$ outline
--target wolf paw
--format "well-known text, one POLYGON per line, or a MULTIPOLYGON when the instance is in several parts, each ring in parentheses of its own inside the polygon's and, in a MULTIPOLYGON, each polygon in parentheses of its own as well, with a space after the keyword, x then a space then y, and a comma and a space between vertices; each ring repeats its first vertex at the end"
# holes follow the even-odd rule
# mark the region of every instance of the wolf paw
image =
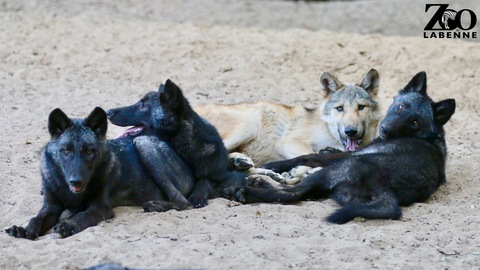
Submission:
POLYGON ((142 206, 144 210, 144 212, 164 212, 170 210, 170 207, 165 204, 164 202, 156 201, 149 201, 145 203, 142 206))
POLYGON ((246 185, 252 187, 265 189, 270 188, 277 188, 279 187, 279 183, 274 179, 267 175, 252 175, 248 177, 247 176, 247 180, 246 185))
POLYGON ((208 205, 208 199, 194 196, 192 196, 188 198, 189 202, 193 205, 194 208, 202 208, 208 205))
POLYGON ((319 150, 319 154, 323 154, 336 153, 341 153, 342 151, 336 148, 330 147, 325 147, 327 148, 322 148, 324 149, 319 150))
POLYGON ((190 209, 194 206, 189 202, 171 202, 172 206, 172 209, 179 211, 184 210, 190 209))
POLYGON ((75 224, 73 224, 65 222, 61 222, 54 226, 54 232, 58 234, 62 237, 65 238, 77 233, 81 231, 75 224))
MULTIPOLYGON (((294 185, 300 182, 301 182, 302 179, 297 177, 292 177, 288 175, 286 175, 285 178, 285 180, 281 182, 281 184, 290 185, 294 185)), ((286 172, 285 174, 287 174, 286 172)))
POLYGON ((288 185, 292 185, 296 184, 300 182, 308 175, 308 171, 311 170, 311 167, 305 166, 297 166, 289 171, 288 173, 285 173, 285 180, 283 183, 288 185))
POLYGON ((16 238, 28 238, 27 236, 26 229, 20 226, 15 226, 15 225, 10 228, 6 229, 5 231, 7 234, 16 238))
POLYGON ((248 171, 249 175, 263 175, 268 177, 278 182, 282 183, 285 179, 282 175, 273 171, 268 169, 258 168, 253 168, 248 171))
POLYGON ((176 203, 161 201, 148 201, 142 205, 144 212, 164 212, 173 209, 178 211, 183 210, 185 210, 190 208, 193 206, 189 203, 176 203))
POLYGON ((246 202, 245 193, 245 189, 241 187, 228 187, 230 188, 225 188, 223 191, 223 196, 228 199, 239 202, 244 203, 246 202))
POLYGON ((229 153, 229 157, 231 162, 236 170, 241 170, 239 171, 247 170, 254 167, 254 163, 252 159, 249 157, 241 153, 235 152, 230 154, 229 153))
POLYGON ((308 176, 322 169, 321 167, 313 168, 306 166, 297 166, 289 171, 287 174, 287 172, 283 173, 283 176, 285 180, 280 183, 288 185, 293 185, 298 183, 302 181, 308 176))

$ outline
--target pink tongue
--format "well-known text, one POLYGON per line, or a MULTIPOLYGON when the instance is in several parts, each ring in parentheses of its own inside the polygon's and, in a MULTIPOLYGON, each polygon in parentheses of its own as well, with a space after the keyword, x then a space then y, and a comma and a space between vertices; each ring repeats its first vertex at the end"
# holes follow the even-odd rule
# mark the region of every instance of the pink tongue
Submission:
POLYGON ((358 140, 353 140, 349 138, 347 138, 347 143, 346 147, 347 151, 354 151, 358 149, 359 148, 359 144, 358 140))
POLYGON ((128 129, 124 131, 124 132, 117 136, 117 138, 120 138, 130 136, 134 136, 140 133, 144 128, 143 126, 135 126, 133 127, 128 129))
POLYGON ((84 189, 81 187, 71 186, 71 187, 75 193, 76 191, 77 193, 82 191, 84 189))

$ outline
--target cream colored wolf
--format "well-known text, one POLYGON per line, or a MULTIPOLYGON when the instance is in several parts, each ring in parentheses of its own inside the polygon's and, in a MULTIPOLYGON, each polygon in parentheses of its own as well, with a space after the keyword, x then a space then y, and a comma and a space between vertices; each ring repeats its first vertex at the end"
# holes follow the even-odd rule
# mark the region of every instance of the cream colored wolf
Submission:
POLYGON ((291 106, 270 102, 262 102, 227 105, 214 104, 195 107, 195 110, 217 128, 228 151, 241 153, 251 158, 258 165, 273 161, 292 158, 303 154, 316 153, 326 147, 332 147, 352 151, 370 142, 376 136, 376 130, 379 119, 378 105, 375 99, 378 91, 379 79, 378 72, 374 69, 370 69, 361 79, 359 83, 342 83, 334 76, 329 73, 325 72, 320 76, 320 84, 324 99, 316 109, 308 109, 301 105, 291 106))

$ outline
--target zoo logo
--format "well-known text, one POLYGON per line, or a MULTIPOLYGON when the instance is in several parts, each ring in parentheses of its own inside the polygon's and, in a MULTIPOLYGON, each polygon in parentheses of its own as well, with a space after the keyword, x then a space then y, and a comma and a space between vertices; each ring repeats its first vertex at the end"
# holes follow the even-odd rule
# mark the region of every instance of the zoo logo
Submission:
POLYGON ((453 10, 449 9, 451 10, 446 10, 443 14, 441 22, 444 24, 445 28, 446 29, 450 29, 449 24, 448 26, 449 21, 453 22, 454 23, 456 22, 455 19, 457 12, 453 10))
POLYGON ((426 4, 425 11, 426 13, 432 7, 438 6, 437 10, 425 27, 424 30, 427 31, 449 31, 458 30, 453 33, 451 32, 443 32, 437 33, 433 32, 429 35, 424 31, 424 38, 477 38, 477 32, 462 32, 459 30, 468 31, 474 28, 477 22, 477 16, 472 10, 468 9, 464 9, 457 11, 452 9, 448 9, 449 4, 426 4), (470 19, 470 24, 466 25, 462 24, 461 18, 467 13, 470 19), (434 28, 438 22, 439 27, 434 28))

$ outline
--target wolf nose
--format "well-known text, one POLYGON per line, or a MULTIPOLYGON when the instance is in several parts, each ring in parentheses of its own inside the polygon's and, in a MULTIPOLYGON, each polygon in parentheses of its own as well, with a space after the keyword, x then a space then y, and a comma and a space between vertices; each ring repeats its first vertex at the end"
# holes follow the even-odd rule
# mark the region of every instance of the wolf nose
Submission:
POLYGON ((82 182, 80 177, 76 176, 71 176, 68 180, 70 184, 70 185, 75 186, 80 186, 82 182))
POLYGON ((386 126, 385 125, 381 125, 380 130, 381 133, 383 134, 387 134, 388 132, 388 130, 386 126))
POLYGON ((348 137, 352 137, 356 135, 357 135, 358 132, 357 129, 356 129, 352 127, 346 127, 344 131, 345 133, 348 137))
POLYGON ((107 114, 107 118, 111 118, 113 116, 114 112, 112 109, 109 110, 105 113, 107 114))

